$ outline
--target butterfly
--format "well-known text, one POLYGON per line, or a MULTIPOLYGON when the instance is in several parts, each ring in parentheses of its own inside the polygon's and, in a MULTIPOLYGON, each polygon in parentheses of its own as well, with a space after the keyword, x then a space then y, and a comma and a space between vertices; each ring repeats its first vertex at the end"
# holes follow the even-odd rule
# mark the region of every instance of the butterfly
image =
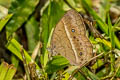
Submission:
POLYGON ((50 41, 50 46, 52 53, 52 55, 56 55, 59 54, 64 57, 69 61, 71 65, 79 65, 83 64, 91 58, 92 58, 93 54, 93 47, 91 43, 86 35, 86 27, 83 20, 82 16, 76 11, 72 9, 68 11, 62 18, 58 23, 55 28, 52 34, 51 43, 50 41))

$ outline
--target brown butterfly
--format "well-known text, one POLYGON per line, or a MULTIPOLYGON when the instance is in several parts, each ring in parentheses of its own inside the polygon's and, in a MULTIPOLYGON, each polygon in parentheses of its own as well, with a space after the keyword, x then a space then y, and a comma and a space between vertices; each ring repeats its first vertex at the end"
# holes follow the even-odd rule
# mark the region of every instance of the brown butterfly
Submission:
POLYGON ((86 35, 86 28, 82 17, 79 13, 74 10, 69 10, 62 18, 58 23, 55 28, 53 32, 50 46, 52 51, 53 56, 54 55, 59 54, 65 57, 70 63, 70 64, 75 65, 79 65, 83 64, 87 61, 92 57, 93 49, 92 45, 86 35))

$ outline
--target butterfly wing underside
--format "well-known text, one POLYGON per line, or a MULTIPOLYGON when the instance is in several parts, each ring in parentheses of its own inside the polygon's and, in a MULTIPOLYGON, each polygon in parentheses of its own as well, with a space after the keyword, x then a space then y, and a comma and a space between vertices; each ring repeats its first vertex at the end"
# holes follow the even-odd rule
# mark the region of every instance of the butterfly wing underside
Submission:
POLYGON ((65 57, 70 63, 70 64, 75 65, 80 65, 84 63, 92 57, 92 45, 86 35, 86 31, 85 26, 83 22, 83 20, 80 14, 73 10, 69 10, 63 17, 56 26, 53 33, 51 41, 51 44, 52 54, 55 55, 59 54, 65 57))

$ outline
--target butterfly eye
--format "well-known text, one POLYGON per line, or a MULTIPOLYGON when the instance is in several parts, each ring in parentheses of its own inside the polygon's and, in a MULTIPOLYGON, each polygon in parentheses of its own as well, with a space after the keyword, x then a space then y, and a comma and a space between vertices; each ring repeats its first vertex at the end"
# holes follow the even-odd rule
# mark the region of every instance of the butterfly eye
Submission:
POLYGON ((75 32, 75 29, 72 29, 72 32, 75 32))

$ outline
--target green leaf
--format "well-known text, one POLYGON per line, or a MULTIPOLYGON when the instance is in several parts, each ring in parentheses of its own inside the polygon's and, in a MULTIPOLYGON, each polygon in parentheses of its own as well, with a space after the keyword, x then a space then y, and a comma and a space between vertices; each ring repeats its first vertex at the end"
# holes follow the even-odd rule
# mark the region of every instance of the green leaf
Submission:
POLYGON ((16 68, 12 65, 10 65, 6 75, 4 79, 5 80, 12 80, 13 77, 16 72, 16 68))
POLYGON ((95 70, 105 64, 104 63, 102 60, 98 59, 94 65, 93 64, 92 69, 94 69, 95 70))
MULTIPOLYGON (((98 77, 94 74, 87 68, 86 67, 82 67, 81 69, 82 73, 79 73, 74 76, 75 77, 78 79, 83 80, 87 80, 84 78, 87 77, 91 78, 91 80, 100 80, 99 77, 98 77), (83 74, 84 74, 84 75, 83 76, 83 74), (82 78, 83 79, 81 79, 81 78, 82 78)), ((71 66, 63 73, 69 72, 67 73, 72 74, 75 69, 79 68, 79 66, 71 66)))
MULTIPOLYGON (((115 41, 115 45, 120 49, 120 40, 116 37, 118 36, 114 36, 115 40, 113 41, 115 41)), ((120 24, 120 17, 119 17, 115 24, 114 23, 113 28, 118 27, 120 24)))
POLYGON ((86 80, 86 79, 79 71, 75 76, 76 79, 79 80, 86 80))
POLYGON ((98 13, 103 21, 106 22, 106 18, 108 13, 109 13, 110 7, 111 6, 109 0, 103 0, 102 3, 99 8, 99 13, 98 13))
POLYGON ((86 76, 88 76, 93 80, 100 80, 99 77, 98 77, 87 69, 88 68, 84 67, 80 70, 82 70, 86 76))
POLYGON ((49 37, 51 31, 54 26, 55 28, 55 26, 63 15, 64 13, 64 12, 61 6, 62 5, 62 1, 56 2, 58 1, 52 0, 54 1, 49 2, 49 6, 47 6, 47 7, 43 12, 42 18, 41 19, 41 23, 42 33, 41 37, 43 44, 42 52, 43 56, 42 59, 45 59, 42 61, 45 61, 41 64, 44 64, 44 68, 47 62, 48 52, 46 51, 47 49, 46 50, 47 46, 49 37))
MULTIPOLYGON (((108 15, 108 19, 109 31, 109 35, 111 43, 111 49, 112 51, 115 47, 115 36, 114 32, 110 18, 109 13, 108 15)), ((114 70, 115 60, 115 56, 111 51, 110 55, 111 67, 111 72, 114 72, 115 68, 114 70)))
MULTIPOLYGON (((9 50, 21 60, 23 60, 22 57, 20 50, 21 50, 21 46, 15 39, 11 39, 10 43, 9 41, 8 44, 6 46, 8 50, 9 50)), ((26 52, 23 48, 26 59, 27 63, 32 62, 34 62, 27 52, 26 52)), ((38 70, 39 68, 39 67, 36 63, 37 67, 38 70)))
POLYGON ((99 24, 100 29, 107 34, 108 34, 108 26, 107 25, 97 14, 87 3, 85 0, 82 0, 83 7, 92 15, 95 20, 96 20, 97 24, 99 24))
POLYGON ((111 47, 114 48, 115 48, 115 36, 114 32, 110 18, 109 14, 108 16, 108 22, 109 34, 110 39, 111 43, 111 47))
POLYGON ((5 76, 7 73, 7 71, 9 67, 7 63, 3 62, 0 66, 0 80, 5 80, 3 79, 7 76, 5 76))
MULTIPOLYGON (((86 2, 85 0, 82 0, 82 3, 85 8, 93 17, 96 21, 102 31, 106 33, 105 34, 109 35, 108 34, 108 26, 97 14, 86 2)), ((119 40, 115 35, 114 39, 115 37, 115 44, 120 50, 120 41, 119 40)))
POLYGON ((104 68, 95 74, 100 78, 103 77, 109 73, 110 67, 109 65, 107 68, 104 68))
POLYGON ((27 34, 28 46, 29 51, 31 54, 37 44, 39 40, 40 37, 38 36, 40 35, 38 22, 36 21, 34 17, 32 17, 27 23, 25 26, 26 34, 27 34))
MULTIPOLYGON (((43 64, 44 62, 44 67, 45 67, 48 61, 48 57, 49 51, 47 50, 45 50, 44 56, 44 60, 43 64)), ((52 34, 54 30, 54 27, 51 31, 48 41, 46 47, 50 48, 48 47, 50 47, 50 42, 52 35, 52 34)))
POLYGON ((16 71, 16 68, 12 65, 7 65, 9 64, 5 62, 1 62, 3 63, 0 65, 0 80, 12 80, 13 77, 16 71))
POLYGON ((120 77, 120 66, 117 70, 116 77, 120 77))
POLYGON ((35 8, 38 3, 39 0, 26 0, 21 3, 19 3, 19 7, 16 8, 14 7, 15 10, 13 11, 15 11, 13 16, 11 20, 9 22, 6 27, 7 33, 7 38, 14 32, 19 28, 22 26, 22 25, 28 18, 33 12, 35 8))
POLYGON ((114 25, 114 27, 119 27, 120 25, 120 16, 116 21, 114 25))
POLYGON ((1 31, 5 25, 12 16, 12 14, 8 14, 6 17, 0 20, 0 33, 1 31))
POLYGON ((59 70, 62 69, 68 65, 69 65, 69 61, 65 58, 62 56, 54 56, 53 59, 48 62, 46 66, 46 71, 49 75, 50 74, 59 70))
POLYGON ((14 66, 16 69, 19 65, 19 60, 13 53, 11 56, 11 62, 14 66))
POLYGON ((111 48, 111 44, 110 41, 104 40, 105 39, 96 38, 96 42, 98 42, 102 43, 110 48, 111 48))
POLYGON ((115 44, 118 49, 120 49, 120 41, 117 37, 116 34, 114 38, 115 40, 115 44))

